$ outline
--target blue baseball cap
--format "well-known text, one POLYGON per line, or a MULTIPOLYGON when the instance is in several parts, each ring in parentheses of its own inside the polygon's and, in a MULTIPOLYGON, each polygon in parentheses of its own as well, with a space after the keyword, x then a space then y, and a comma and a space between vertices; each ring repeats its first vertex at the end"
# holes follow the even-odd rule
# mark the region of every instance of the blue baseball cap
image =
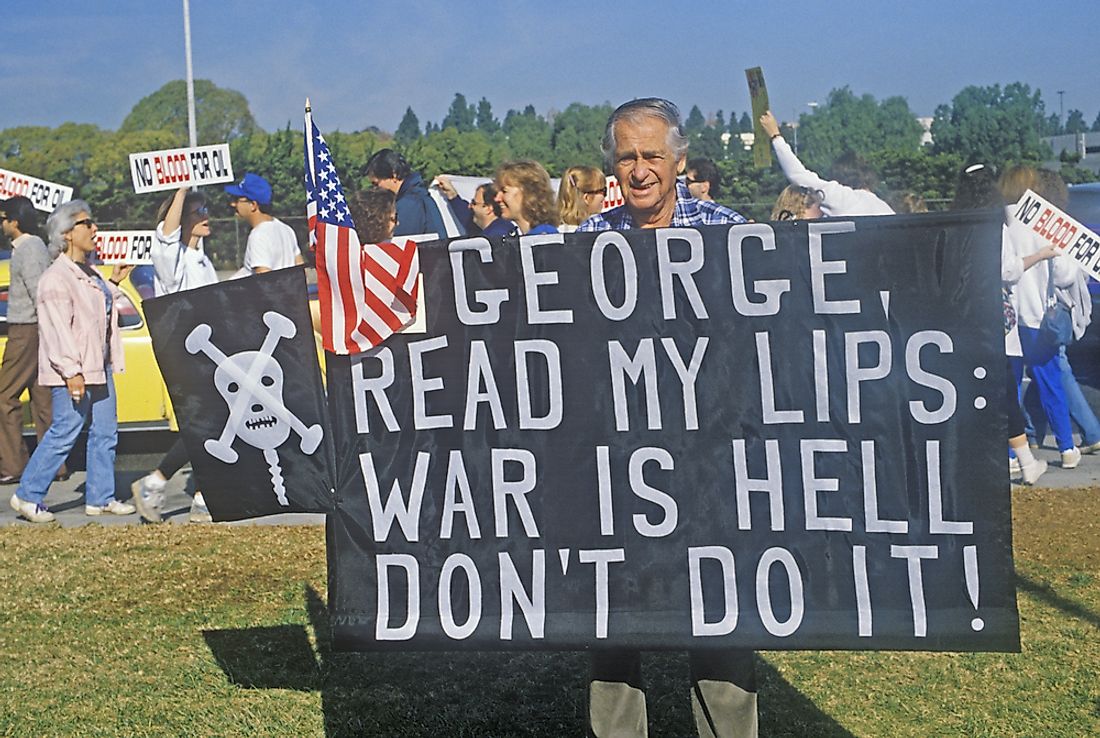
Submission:
POLYGON ((270 205, 272 198, 272 189, 267 180, 256 174, 248 172, 239 183, 225 186, 224 190, 227 194, 252 200, 262 205, 270 205))

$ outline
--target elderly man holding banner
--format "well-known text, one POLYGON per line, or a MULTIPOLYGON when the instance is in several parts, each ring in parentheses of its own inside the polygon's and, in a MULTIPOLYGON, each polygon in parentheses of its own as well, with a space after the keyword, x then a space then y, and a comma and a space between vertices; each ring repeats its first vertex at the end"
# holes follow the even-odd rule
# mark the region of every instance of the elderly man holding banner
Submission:
MULTIPOLYGON (((685 170, 688 141, 683 131, 678 107, 661 98, 642 98, 620 105, 608 119, 602 143, 604 155, 622 186, 625 205, 593 216, 579 226, 581 232, 746 223, 742 215, 716 203, 696 200, 677 176, 685 170)), ((690 650, 693 713, 699 735, 719 738, 757 735, 756 686, 752 651, 724 649, 690 650)), ((647 715, 639 652, 630 650, 593 651, 589 693, 590 733, 597 736, 643 736, 647 734, 647 715)))

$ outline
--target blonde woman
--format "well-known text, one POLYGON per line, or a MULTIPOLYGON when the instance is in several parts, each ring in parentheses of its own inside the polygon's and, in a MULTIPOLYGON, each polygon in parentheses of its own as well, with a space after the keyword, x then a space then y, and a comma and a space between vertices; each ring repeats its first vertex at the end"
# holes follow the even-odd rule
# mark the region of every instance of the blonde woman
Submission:
POLYGON ((582 222, 591 216, 602 212, 606 193, 606 178, 602 171, 594 167, 586 166, 575 166, 567 169, 563 174, 559 187, 557 202, 561 223, 559 230, 564 233, 574 232, 582 222))
POLYGON ((521 233, 534 235, 558 232, 559 217, 548 173, 539 163, 531 160, 518 160, 503 164, 498 168, 494 181, 497 192, 495 199, 501 206, 502 216, 514 222, 521 233))
POLYGON ((780 194, 773 208, 771 221, 814 219, 824 217, 821 208, 823 197, 820 191, 806 187, 794 185, 789 185, 780 194))

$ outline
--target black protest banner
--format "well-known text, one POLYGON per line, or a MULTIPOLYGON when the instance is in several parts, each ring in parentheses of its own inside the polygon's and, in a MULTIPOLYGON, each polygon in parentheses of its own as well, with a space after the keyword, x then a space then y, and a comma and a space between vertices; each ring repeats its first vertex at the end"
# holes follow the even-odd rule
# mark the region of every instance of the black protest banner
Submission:
POLYGON ((332 508, 332 448, 315 341, 312 329, 303 267, 265 273, 145 301, 155 353, 166 383, 197 480, 214 520, 233 520, 283 512, 329 512, 332 508))
POLYGON ((526 237, 495 242, 471 238, 421 247, 428 332, 398 335, 362 356, 328 358, 328 389, 339 462, 336 512, 329 519, 330 604, 337 647, 348 649, 690 648, 1015 650, 1018 642, 1002 400, 1005 368, 1000 297, 1000 222, 995 215, 970 213, 526 237))

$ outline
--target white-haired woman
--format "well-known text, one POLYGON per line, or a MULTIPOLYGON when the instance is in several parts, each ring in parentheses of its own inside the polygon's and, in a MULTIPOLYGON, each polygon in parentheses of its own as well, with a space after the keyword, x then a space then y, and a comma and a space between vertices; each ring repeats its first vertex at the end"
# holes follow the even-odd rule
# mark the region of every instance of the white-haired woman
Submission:
POLYGON ((117 413, 112 371, 123 371, 123 351, 118 329, 118 285, 133 267, 116 265, 108 281, 86 262, 95 249, 96 228, 87 202, 76 200, 60 205, 46 221, 50 244, 62 252, 39 280, 37 299, 39 319, 39 384, 51 388, 52 423, 30 459, 10 504, 18 513, 32 522, 49 522, 55 518, 43 503, 51 481, 74 445, 86 421, 91 417, 87 444, 86 515, 131 515, 136 508, 115 498, 114 461, 117 442, 117 413))

